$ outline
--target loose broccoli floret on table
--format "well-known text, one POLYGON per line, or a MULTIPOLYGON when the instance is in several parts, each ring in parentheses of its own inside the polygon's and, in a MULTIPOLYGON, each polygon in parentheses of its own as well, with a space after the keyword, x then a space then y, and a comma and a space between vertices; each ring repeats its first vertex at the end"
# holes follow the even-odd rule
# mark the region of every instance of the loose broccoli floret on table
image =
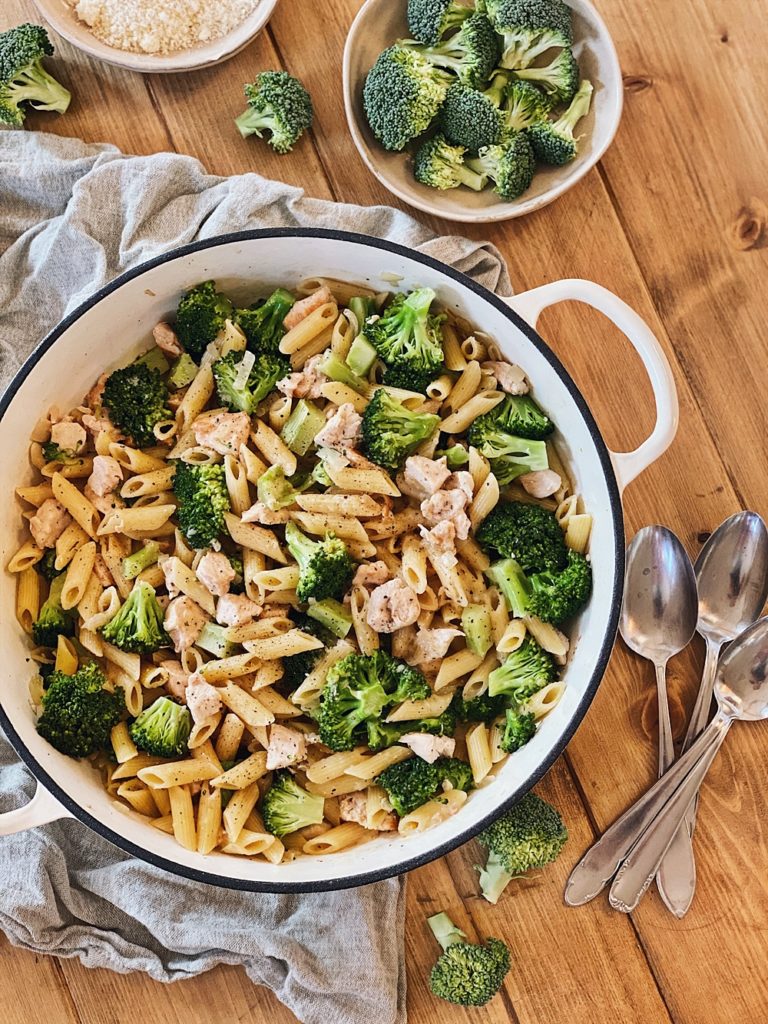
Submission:
POLYGON ((432 45, 427 45, 411 40, 400 40, 400 45, 412 48, 429 62, 446 71, 452 71, 462 83, 477 88, 485 84, 496 66, 500 55, 499 39, 490 22, 484 14, 475 12, 464 20, 458 32, 432 45))
POLYGON ((129 728, 130 735, 138 749, 158 757, 173 758, 181 756, 187 752, 192 720, 189 709, 162 695, 142 711, 129 728))
POLYGON ((561 0, 487 0, 486 7, 488 16, 497 32, 502 36, 502 54, 500 63, 506 68, 519 69, 528 67, 538 57, 550 49, 568 47, 572 44, 572 10, 561 0))
POLYGON ((53 670, 48 677, 47 688, 42 698, 42 711, 36 723, 37 732, 60 752, 74 758, 81 758, 109 748, 111 730, 119 721, 124 708, 123 690, 118 687, 112 692, 104 689, 106 678, 94 662, 88 662, 71 675, 53 670))
POLYGON ((480 191, 484 187, 486 179, 468 168, 464 162, 465 148, 448 142, 443 134, 438 133, 421 144, 414 155, 414 177, 422 184, 441 190, 449 190, 464 185, 476 191, 480 191))
POLYGON ((135 584, 127 599, 114 616, 101 629, 102 635, 106 641, 127 652, 148 654, 169 645, 170 641, 163 627, 164 613, 157 600, 155 591, 149 583, 139 580, 135 584))
POLYGON ((77 609, 64 610, 61 603, 62 593, 66 578, 64 571, 54 577, 51 583, 48 597, 42 606, 37 619, 32 626, 32 637, 36 645, 56 648, 59 635, 70 637, 74 635, 77 618, 77 609))
POLYGON ((235 323, 245 335, 248 349, 258 354, 262 353, 277 354, 282 337, 286 333, 283 322, 295 302, 294 296, 284 288, 278 288, 265 300, 255 303, 250 307, 236 309, 234 315, 235 323))
POLYGON ((362 448, 367 457, 386 469, 396 470, 413 451, 437 429, 440 421, 438 415, 412 412, 381 388, 377 390, 364 412, 362 424, 362 448))
POLYGON ((578 150, 578 140, 574 134, 575 127, 579 120, 588 114, 593 88, 591 82, 585 80, 581 84, 568 109, 554 121, 543 120, 529 128, 528 136, 536 158, 542 163, 558 166, 566 164, 576 157, 578 150))
POLYGON ((447 1001, 464 1006, 481 1006, 489 1002, 502 986, 504 979, 510 968, 510 955, 507 946, 499 939, 489 938, 482 944, 467 943, 465 934, 455 926, 447 914, 441 913, 429 918, 427 922, 444 951, 435 964, 430 974, 429 987, 433 994, 447 1001))
POLYGON ((314 540, 306 536, 292 521, 286 525, 285 534, 287 546, 299 565, 300 575, 299 583, 296 589, 298 600, 305 602, 312 598, 319 600, 329 597, 341 598, 350 584, 355 567, 345 543, 331 534, 327 534, 322 540, 314 540))
POLYGON ((475 538, 483 547, 505 558, 514 559, 526 573, 563 569, 567 563, 568 552, 563 532, 554 513, 537 505, 514 501, 500 501, 482 522, 476 532, 475 538))
POLYGON ((166 384, 158 371, 141 363, 137 362, 113 372, 106 380, 102 396, 102 401, 112 423, 131 437, 138 447, 147 447, 156 444, 154 428, 157 423, 172 416, 168 404, 168 392, 166 384))
POLYGON ((215 281, 209 280, 196 285, 183 295, 178 305, 175 324, 175 330, 180 342, 193 358, 198 359, 202 356, 206 348, 224 327, 226 320, 232 316, 233 310, 231 301, 221 293, 217 291, 215 281))
POLYGON ((400 816, 404 816, 438 795, 442 791, 444 782, 450 784, 453 788, 467 792, 473 788, 473 780, 470 764, 455 758, 441 757, 431 764, 417 757, 413 757, 389 767, 376 779, 377 784, 384 788, 395 812, 400 816))
POLYGON ((488 848, 489 853, 486 865, 480 870, 480 881, 483 897, 493 904, 497 902, 510 880, 527 871, 543 867, 552 862, 559 856, 568 838, 568 834, 561 817, 555 808, 533 793, 528 793, 507 813, 478 835, 479 842, 488 848))
POLYGON ((408 0, 407 12, 408 26, 413 37, 424 44, 435 44, 448 32, 461 26, 465 20, 473 14, 474 8, 453 0, 408 0))
POLYGON ((363 93, 363 106, 370 127, 377 139, 388 150, 399 151, 428 128, 436 116, 451 82, 451 76, 434 65, 414 49, 395 44, 380 54, 366 78, 363 93))
POLYGON ((521 132, 510 133, 501 144, 482 149, 477 157, 466 161, 466 166, 485 180, 489 179, 494 182, 494 190, 503 200, 510 201, 516 199, 527 190, 531 183, 535 172, 535 162, 530 144, 525 134, 521 132))
POLYGON ((257 407, 273 390, 277 382, 286 376, 291 372, 290 360, 282 356, 271 354, 261 354, 257 356, 250 352, 241 352, 231 351, 211 365, 219 400, 231 411, 244 412, 251 416, 257 407))
POLYGON ((432 288, 420 288, 408 294, 399 294, 394 297, 378 319, 366 321, 365 335, 387 365, 405 366, 417 370, 435 372, 442 366, 444 357, 441 330, 442 316, 429 313, 436 294, 432 288))
POLYGON ((282 837, 310 825, 321 824, 324 816, 324 798, 310 793, 300 787, 289 771, 278 771, 275 776, 272 784, 264 796, 262 806, 262 813, 266 829, 275 836, 282 837))
POLYGON ((522 710, 517 707, 507 708, 500 743, 501 749, 508 753, 512 753, 519 749, 532 739, 536 731, 536 721, 533 713, 522 710))
POLYGON ((311 126, 313 118, 313 108, 310 95, 299 80, 284 71, 264 71, 259 74, 253 83, 245 85, 244 90, 248 105, 245 111, 234 120, 243 138, 255 134, 261 138, 266 130, 269 134, 268 143, 280 154, 288 153, 307 129, 311 126))
POLYGON ((528 606, 528 613, 554 625, 558 625, 577 614, 590 597, 592 585, 592 572, 590 564, 584 555, 570 550, 567 556, 567 566, 561 571, 546 571, 532 575, 529 580, 532 590, 528 606))
POLYGON ((319 732, 323 743, 337 751, 348 750, 367 738, 366 732, 368 724, 377 721, 395 705, 407 700, 425 699, 431 691, 422 673, 417 669, 381 651, 377 651, 370 655, 351 654, 332 665, 328 672, 317 716, 319 732))
POLYGON ((173 483, 173 492, 179 500, 177 515, 180 528, 188 542, 197 549, 207 547, 222 533, 225 513, 231 509, 223 464, 193 465, 178 461, 173 483))
POLYGON ((30 104, 34 109, 64 113, 68 108, 71 98, 70 92, 48 73, 42 65, 43 57, 52 55, 54 51, 46 30, 40 26, 26 23, 0 33, 0 122, 16 127, 21 127, 26 119, 23 104, 30 104))
POLYGON ((580 76, 579 66, 571 50, 566 48, 560 51, 549 64, 543 67, 530 67, 518 70, 516 73, 520 79, 531 81, 538 85, 558 102, 569 103, 574 97, 579 86, 580 76))
POLYGON ((504 663, 491 672, 488 679, 489 687, 488 692, 491 697, 504 696, 519 704, 537 692, 557 677, 557 667, 551 655, 543 649, 530 635, 518 649, 508 655, 504 663))

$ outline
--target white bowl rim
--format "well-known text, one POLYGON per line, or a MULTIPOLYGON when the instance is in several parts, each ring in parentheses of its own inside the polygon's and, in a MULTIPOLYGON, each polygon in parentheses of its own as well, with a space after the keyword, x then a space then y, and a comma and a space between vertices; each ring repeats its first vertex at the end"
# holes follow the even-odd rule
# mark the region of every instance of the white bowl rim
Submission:
MULTIPOLYGON (((250 15, 224 35, 207 43, 167 54, 148 54, 120 49, 104 42, 92 33, 85 22, 80 23, 91 41, 87 43, 72 30, 67 12, 59 13, 58 7, 69 7, 65 0, 34 0, 35 5, 43 18, 48 22, 55 32, 79 50, 100 61, 141 73, 172 73, 205 69, 233 57, 248 45, 269 21, 279 0, 260 0, 250 15), (202 50, 215 50, 210 56, 201 60, 196 55, 202 50)), ((77 18, 73 8, 69 8, 73 17, 77 18)))
POLYGON ((416 261, 449 278, 487 302, 518 328, 552 367, 576 405, 590 434, 606 482, 614 539, 615 577, 603 640, 595 657, 593 672, 571 719, 553 748, 533 772, 516 784, 488 815, 429 850, 389 866, 344 877, 298 882, 273 882, 224 876, 166 859, 112 830, 67 794, 37 760, 18 735, 0 701, 0 727, 32 774, 73 816, 116 847, 163 870, 197 882, 242 891, 288 893, 332 891, 369 884, 406 873, 442 857, 475 837, 525 795, 549 770, 567 746, 588 711, 607 668, 618 629, 625 562, 623 506, 610 453, 597 424, 581 392, 557 356, 531 326, 494 293, 456 269, 414 249, 374 236, 336 229, 294 228, 247 229, 185 244, 133 267, 103 286, 65 317, 38 345, 17 372, 0 399, 0 422, 28 374, 62 335, 87 312, 127 282, 156 267, 198 251, 232 243, 271 238, 325 238, 377 248, 416 261))
POLYGON ((419 195, 413 195, 400 188, 394 180, 380 170, 359 128, 355 110, 353 93, 356 86, 351 80, 352 41, 368 8, 380 0, 365 0, 350 26, 345 42, 342 63, 342 87, 345 111, 349 131, 359 155, 372 174, 392 193, 408 205, 431 215, 456 222, 471 223, 487 223, 505 221, 531 213, 548 205, 574 186, 597 164, 613 141, 620 125, 623 107, 623 81, 619 57, 612 37, 603 18, 590 0, 579 0, 580 6, 588 10, 591 18, 603 37, 606 55, 614 71, 612 97, 616 107, 615 119, 603 142, 575 171, 573 175, 535 198, 498 203, 490 208, 463 212, 453 207, 446 207, 419 195))

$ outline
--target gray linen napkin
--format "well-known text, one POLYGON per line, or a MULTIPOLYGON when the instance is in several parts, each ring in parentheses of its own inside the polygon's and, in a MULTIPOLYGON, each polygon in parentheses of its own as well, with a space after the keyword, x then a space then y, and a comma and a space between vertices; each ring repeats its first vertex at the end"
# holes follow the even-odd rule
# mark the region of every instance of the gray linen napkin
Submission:
MULTIPOLYGON (((306 1024, 398 1024, 405 1020, 404 883, 396 879, 344 892, 293 896, 243 893, 201 885, 168 874, 124 854, 72 819, 0 839, 0 925, 13 944, 121 972, 144 971, 157 980, 172 981, 205 971, 219 963, 242 964, 253 982, 269 987, 306 1024)), ((132 158, 111 147, 40 134, 0 132, 0 390, 47 331, 95 290, 128 268, 182 244, 249 227, 316 226, 349 229, 400 242, 451 264, 503 295, 511 292, 503 262, 495 248, 456 237, 436 237, 410 217, 389 207, 364 208, 307 198, 301 190, 251 174, 229 178, 208 175, 197 161, 174 153, 132 158)), ((0 733, 0 811, 8 810, 32 796, 35 783, 0 733)))

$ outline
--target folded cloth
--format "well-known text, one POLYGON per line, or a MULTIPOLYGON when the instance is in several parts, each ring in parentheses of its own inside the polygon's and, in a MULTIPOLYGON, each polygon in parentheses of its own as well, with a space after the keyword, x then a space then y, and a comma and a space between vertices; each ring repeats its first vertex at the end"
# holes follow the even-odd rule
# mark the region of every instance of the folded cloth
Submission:
MULTIPOLYGON (((343 892, 303 895, 258 895, 202 885, 171 875, 122 853, 75 820, 65 820, 0 840, 0 925, 13 944, 121 972, 144 971, 157 980, 172 981, 208 970, 219 963, 242 964, 253 982, 269 987, 306 1024, 397 1024, 405 1020, 404 883, 399 878, 343 892)), ((364 208, 308 198, 298 189, 251 174, 227 178, 209 175, 195 159, 172 154, 130 158, 113 147, 34 133, 0 132, 0 389, 5 387, 20 364, 55 323, 106 282, 127 269, 185 243, 247 228, 313 226, 353 230, 396 241, 447 262, 503 295, 511 292, 503 262, 494 247, 456 237, 437 237, 406 214, 387 207, 364 208)), ((23 804, 34 792, 34 782, 0 733, 0 812, 23 804)))

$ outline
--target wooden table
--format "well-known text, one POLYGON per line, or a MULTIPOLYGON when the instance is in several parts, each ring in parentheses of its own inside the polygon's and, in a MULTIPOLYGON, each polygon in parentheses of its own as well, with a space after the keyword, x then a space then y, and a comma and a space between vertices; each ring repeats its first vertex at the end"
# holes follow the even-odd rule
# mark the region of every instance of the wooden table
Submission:
MULTIPOLYGON (((477 228, 432 221, 431 228, 493 240, 505 256, 517 291, 562 277, 591 277, 631 302, 656 330, 673 365, 680 394, 681 428, 672 450, 626 492, 628 533, 658 521, 676 530, 692 555, 719 521, 744 506, 768 513, 765 398, 768 261, 768 137, 763 126, 768 89, 765 58, 768 28, 752 4, 603 0, 599 4, 617 43, 624 71, 626 108, 618 137, 600 166, 555 205, 522 220, 477 228)), ((695 905, 683 921, 673 920, 653 893, 630 918, 610 911, 602 898, 577 911, 562 905, 563 881, 587 844, 654 778, 656 701, 651 670, 619 645, 593 706, 566 753, 538 789, 562 810, 572 836, 565 853, 553 868, 515 883, 496 909, 478 897, 474 843, 410 875, 407 935, 410 1015, 414 1022, 514 1024, 757 1024, 768 1012, 768 842, 765 770, 768 724, 736 727, 705 787, 696 840, 699 879, 695 905), (468 1013, 430 997, 425 978, 436 953, 424 920, 445 907, 470 936, 501 935, 512 948, 513 965, 503 993, 484 1009, 468 1013)), ((127 152, 145 154, 171 149, 198 157, 212 174, 254 171, 304 187, 309 195, 363 204, 394 203, 361 163, 347 134, 341 99, 340 64, 343 40, 360 0, 282 0, 268 30, 239 56, 218 68, 192 75, 143 77, 94 63, 61 41, 54 66, 75 97, 67 117, 29 116, 29 127, 115 144, 127 152), (261 69, 281 66, 301 77, 316 102, 315 130, 288 156, 276 157, 263 142, 241 140, 230 121, 243 108, 242 85, 261 69)), ((9 1024, 231 1023, 268 1017, 276 1024, 295 1019, 275 999, 232 967, 171 987, 15 950, 0 943, 0 1005, 9 1024)), ((638 360, 610 324, 592 311, 571 305, 548 312, 539 325, 586 395, 612 448, 635 446, 652 424, 650 392, 638 360)), ((695 646, 670 666, 670 697, 678 738, 695 691, 702 650, 695 646)), ((30 0, 2 0, 0 28, 37 18, 30 0)))

